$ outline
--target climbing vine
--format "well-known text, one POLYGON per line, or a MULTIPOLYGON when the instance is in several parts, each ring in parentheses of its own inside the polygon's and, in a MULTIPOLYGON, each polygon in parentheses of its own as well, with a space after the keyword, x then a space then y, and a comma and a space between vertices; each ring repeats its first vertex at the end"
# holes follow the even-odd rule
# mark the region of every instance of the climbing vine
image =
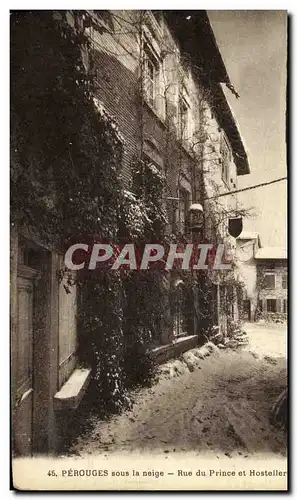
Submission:
POLYGON ((119 210, 122 198, 118 177, 118 172, 124 146, 111 118, 95 105, 93 94, 94 83, 87 74, 82 57, 82 47, 88 46, 88 41, 81 30, 75 29, 62 17, 57 20, 51 11, 14 12, 11 17, 11 63, 12 85, 11 89, 12 121, 11 211, 13 223, 31 226, 37 229, 43 238, 57 248, 64 249, 70 239, 80 240, 92 236, 114 237, 117 233, 119 210))
MULTIPOLYGON (((65 13, 40 12, 14 12, 11 17, 12 47, 12 124, 11 211, 13 224, 35 229, 45 242, 50 243, 53 249, 63 251, 73 242, 120 241, 130 240, 141 250, 145 242, 162 237, 167 220, 161 200, 164 181, 162 174, 147 162, 136 159, 133 166, 133 192, 123 190, 119 177, 121 162, 125 145, 114 121, 94 97, 98 92, 85 67, 83 55, 89 44, 76 18, 71 26, 65 13)), ((100 269, 100 273, 82 270, 75 279, 79 290, 78 319, 79 344, 78 353, 80 361, 91 366, 93 370, 92 386, 89 394, 92 400, 109 410, 119 409, 127 403, 125 388, 148 379, 152 376, 153 368, 146 349, 159 339, 163 328, 162 318, 166 304, 164 278, 159 272, 110 271, 100 269)), ((71 282, 67 280, 67 289, 71 294, 71 282)), ((59 277, 63 281, 63 270, 59 277)))
MULTIPOLYGON (((124 328, 126 344, 125 355, 125 361, 127 380, 127 386, 139 383, 147 383, 152 377, 155 368, 148 352, 148 348, 160 343, 162 333, 166 327, 166 307, 168 310, 168 297, 165 271, 157 267, 156 269, 132 271, 128 272, 123 282, 126 301, 124 319, 124 328)), ((141 209, 142 217, 142 230, 137 236, 135 241, 136 249, 142 254, 145 244, 151 241, 164 242, 165 238, 165 230, 167 222, 167 216, 162 202, 165 179, 162 172, 145 160, 135 159, 132 168, 132 177, 133 203, 141 209)), ((134 227, 138 225, 134 223, 134 227)))
MULTIPOLYGON (((160 171, 148 161, 136 157, 132 167, 132 181, 131 192, 123 189, 120 179, 120 171, 125 144, 115 122, 102 107, 96 82, 87 69, 85 55, 88 51, 90 42, 84 31, 81 21, 83 17, 79 11, 69 19, 67 12, 41 11, 21 11, 11 13, 11 221, 13 225, 33 229, 54 250, 64 252, 73 241, 91 243, 95 241, 132 242, 141 253, 146 242, 165 242, 170 239, 166 232, 167 219, 163 196, 166 180, 160 171)), ((128 403, 126 389, 140 382, 148 382, 155 369, 148 353, 150 347, 159 343, 164 331, 173 330, 169 312, 174 306, 169 294, 171 283, 166 271, 157 268, 149 271, 114 271, 101 269, 96 272, 84 270, 77 274, 76 283, 80 292, 78 309, 79 359, 93 368, 93 377, 90 395, 93 400, 108 410, 121 408, 128 403)), ((206 329, 211 320, 210 292, 207 273, 200 273, 199 279, 180 270, 174 278, 181 276, 187 287, 187 306, 190 311, 198 297, 200 318, 205 315, 201 328, 206 329)), ((67 282, 70 293, 72 284, 67 282)))

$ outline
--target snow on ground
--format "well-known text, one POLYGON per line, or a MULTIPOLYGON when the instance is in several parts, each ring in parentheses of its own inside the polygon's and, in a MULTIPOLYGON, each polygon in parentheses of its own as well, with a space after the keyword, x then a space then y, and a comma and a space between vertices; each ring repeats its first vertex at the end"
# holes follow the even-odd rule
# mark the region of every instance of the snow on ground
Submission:
POLYGON ((258 323, 246 323, 243 328, 247 332, 249 339, 249 345, 248 349, 260 356, 283 357, 287 357, 287 325, 264 324, 258 323))
POLYGON ((247 325, 246 329, 250 338, 250 346, 239 349, 214 350, 202 359, 194 349, 178 360, 172 360, 161 367, 159 380, 153 387, 140 389, 135 392, 135 403, 132 409, 103 421, 92 416, 92 430, 83 435, 79 436, 72 448, 70 453, 80 455, 109 453, 122 453, 136 451, 161 452, 167 454, 183 451, 223 454, 231 458, 238 456, 247 457, 256 452, 286 454, 286 439, 284 431, 276 428, 269 423, 269 411, 276 398, 286 384, 286 367, 285 330, 281 327, 263 328, 256 325, 247 325))

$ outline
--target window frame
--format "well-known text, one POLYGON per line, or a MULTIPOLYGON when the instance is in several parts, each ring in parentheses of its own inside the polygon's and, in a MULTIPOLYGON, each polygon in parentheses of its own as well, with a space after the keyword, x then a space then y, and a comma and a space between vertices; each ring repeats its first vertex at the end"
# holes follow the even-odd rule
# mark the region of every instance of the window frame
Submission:
POLYGON ((178 214, 178 223, 181 234, 185 234, 187 231, 188 214, 191 203, 191 192, 189 191, 184 187, 180 185, 179 188, 178 214), (184 215, 183 220, 181 218, 181 206, 183 206, 183 211, 182 211, 184 215))
POLYGON ((189 142, 192 138, 192 105, 188 95, 187 88, 183 85, 181 90, 179 94, 178 107, 178 133, 180 140, 185 143, 189 142), (186 120, 183 119, 186 115, 186 120), (181 109, 183 108, 186 112, 181 109), (185 126, 182 124, 185 123, 185 126))
POLYGON ((267 313, 276 313, 277 311, 277 299, 273 298, 267 298, 266 301, 266 309, 267 313), (267 306, 269 305, 267 304, 271 304, 271 306, 273 302, 275 305, 275 310, 268 310, 271 308, 267 306))
POLYGON ((186 293, 185 283, 183 282, 175 284, 172 317, 173 315, 173 333, 174 339, 176 339, 187 336, 188 334, 187 322, 186 305, 187 300, 186 293))
POLYGON ((263 283, 265 291, 266 290, 275 290, 276 288, 276 274, 271 272, 265 272, 264 277, 264 283, 263 283), (267 276, 270 276, 274 277, 274 286, 267 286, 267 285, 265 281, 267 276))
POLYGON ((184 96, 181 96, 180 101, 179 111, 180 119, 180 135, 182 140, 187 141, 189 137, 189 127, 190 115, 189 117, 190 111, 190 107, 187 101, 184 96))
POLYGON ((287 273, 283 273, 282 276, 282 289, 283 289, 287 290, 288 288, 288 275, 287 273), (284 284, 284 280, 285 282, 285 287, 284 284))
POLYGON ((157 112, 157 97, 158 89, 160 92, 160 75, 161 63, 160 59, 154 50, 149 42, 145 36, 143 43, 143 52, 144 56, 143 61, 143 81, 144 95, 145 99, 150 106, 157 112), (151 78, 149 75, 149 69, 148 67, 149 63, 152 67, 153 71, 153 75, 151 78), (152 87, 152 94, 151 96, 148 87, 148 83, 149 81, 152 87))

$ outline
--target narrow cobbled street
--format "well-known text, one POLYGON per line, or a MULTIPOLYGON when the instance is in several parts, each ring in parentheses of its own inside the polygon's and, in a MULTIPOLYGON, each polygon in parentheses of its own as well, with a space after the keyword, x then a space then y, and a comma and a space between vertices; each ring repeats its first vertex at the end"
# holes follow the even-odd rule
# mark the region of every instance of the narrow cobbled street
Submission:
POLYGON ((284 456, 286 452, 286 438, 285 431, 277 428, 269 422, 269 409, 286 384, 286 328, 282 326, 270 326, 249 324, 244 327, 249 337, 249 345, 236 349, 220 349, 216 348, 202 359, 197 356, 190 371, 187 365, 178 360, 173 360, 161 367, 158 383, 149 388, 142 388, 133 394, 135 402, 132 409, 103 421, 92 417, 91 431, 78 437, 69 452, 76 455, 97 454, 119 452, 125 453, 138 450, 170 454, 182 451, 209 452, 225 455, 233 459, 237 456, 248 457, 254 453, 276 453, 284 456))

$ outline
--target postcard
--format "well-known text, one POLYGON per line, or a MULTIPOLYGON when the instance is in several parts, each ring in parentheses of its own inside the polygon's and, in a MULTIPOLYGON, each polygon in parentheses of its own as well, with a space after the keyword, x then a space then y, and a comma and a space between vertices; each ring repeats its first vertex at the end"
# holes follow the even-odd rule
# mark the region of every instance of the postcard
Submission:
POLYGON ((287 105, 287 11, 277 10, 13 10, 10 14, 11 109, 10 202, 11 449, 12 489, 27 491, 155 491, 288 491, 287 444, 287 328, 288 306, 286 122, 287 105))

